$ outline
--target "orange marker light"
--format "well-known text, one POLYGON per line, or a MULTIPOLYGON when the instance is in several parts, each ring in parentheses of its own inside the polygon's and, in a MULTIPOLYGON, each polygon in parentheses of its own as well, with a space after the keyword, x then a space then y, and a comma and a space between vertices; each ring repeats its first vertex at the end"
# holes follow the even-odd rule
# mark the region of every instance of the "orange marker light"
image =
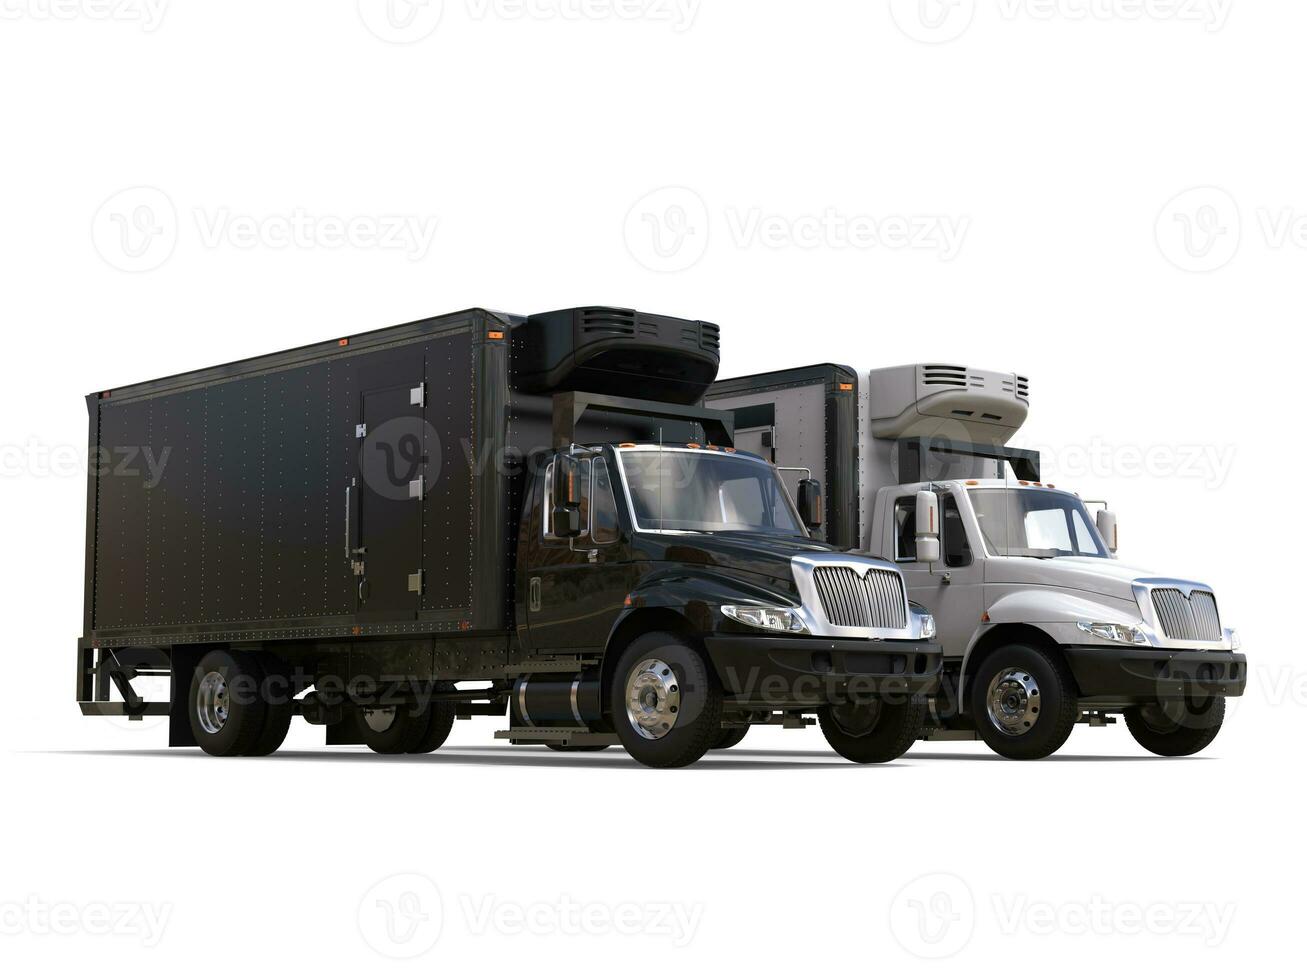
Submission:
POLYGON ((504 331, 489 331, 487 335, 489 340, 502 340, 504 337, 504 331))
POLYGON ((633 601, 631 596, 627 595, 624 600, 624 606, 629 607, 633 605, 633 601))
POLYGON ((854 385, 850 383, 839 383, 839 390, 845 392, 851 391, 854 389, 854 385))
POLYGON ((344 347, 349 345, 349 338, 343 338, 338 341, 338 346, 344 347))
POLYGON ((694 449, 698 449, 702 448, 700 444, 696 443, 687 443, 687 448, 694 449))
POLYGON ((619 444, 619 448, 635 448, 636 444, 632 442, 624 442, 619 444))

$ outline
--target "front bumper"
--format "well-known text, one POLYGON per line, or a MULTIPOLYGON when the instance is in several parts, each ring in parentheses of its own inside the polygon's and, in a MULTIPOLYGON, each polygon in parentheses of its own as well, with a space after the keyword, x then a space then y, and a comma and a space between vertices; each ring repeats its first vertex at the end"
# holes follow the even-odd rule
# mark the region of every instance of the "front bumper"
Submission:
POLYGON ((729 700, 738 705, 774 709, 816 707, 872 696, 883 698, 931 695, 938 689, 942 666, 942 646, 932 642, 900 640, 874 641, 744 634, 707 636, 703 642, 729 700))
POLYGON ((1218 650, 1184 650, 1141 647, 1122 648, 1094 645, 1064 647, 1064 652, 1081 695, 1086 698, 1124 698, 1142 700, 1178 699, 1191 696, 1241 696, 1247 684, 1247 661, 1244 654, 1218 650))

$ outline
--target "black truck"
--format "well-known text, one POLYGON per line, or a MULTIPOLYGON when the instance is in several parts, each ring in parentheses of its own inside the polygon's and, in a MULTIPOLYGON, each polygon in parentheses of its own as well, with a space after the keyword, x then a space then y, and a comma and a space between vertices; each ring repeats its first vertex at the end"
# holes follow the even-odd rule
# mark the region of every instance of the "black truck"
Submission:
POLYGON ((827 546, 809 533, 821 524, 821 486, 805 479, 795 501, 770 463, 734 448, 731 413, 700 407, 719 363, 719 330, 713 323, 590 306, 528 316, 468 310, 90 395, 84 626, 77 653, 77 699, 85 715, 168 716, 169 743, 221 755, 266 755, 281 746, 293 716, 325 726, 328 745, 365 744, 380 753, 427 753, 443 744, 456 718, 507 714, 509 741, 583 752, 619 743, 640 763, 680 767, 738 741, 753 723, 802 727, 815 715, 834 750, 857 762, 887 761, 906 751, 918 733, 942 667, 931 618, 908 600, 902 575, 894 565, 827 546), (151 674, 170 677, 168 702, 142 699, 132 681, 151 674))

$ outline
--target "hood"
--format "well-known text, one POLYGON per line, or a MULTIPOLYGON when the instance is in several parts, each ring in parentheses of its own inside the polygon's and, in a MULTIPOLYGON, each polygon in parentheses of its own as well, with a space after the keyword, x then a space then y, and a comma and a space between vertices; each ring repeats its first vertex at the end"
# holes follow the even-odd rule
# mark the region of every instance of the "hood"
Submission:
POLYGON ((842 551, 819 540, 732 532, 675 535, 651 535, 661 549, 664 561, 713 567, 761 576, 779 583, 793 583, 791 559, 797 555, 826 554, 842 551))
POLYGON ((1154 577, 1150 571, 1124 564, 1114 559, 1075 557, 1068 556, 1042 559, 1019 557, 1004 557, 988 559, 986 567, 986 582, 994 584, 1015 584, 1048 586, 1094 593, 1133 602, 1135 597, 1132 585, 1137 579, 1154 577))

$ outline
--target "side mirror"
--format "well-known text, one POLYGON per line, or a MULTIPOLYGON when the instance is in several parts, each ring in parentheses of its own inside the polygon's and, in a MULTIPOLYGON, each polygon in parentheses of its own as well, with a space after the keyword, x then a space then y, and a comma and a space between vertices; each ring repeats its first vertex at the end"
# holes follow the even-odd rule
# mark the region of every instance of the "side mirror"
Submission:
POLYGON ((1116 554, 1118 547, 1117 519, 1114 513, 1104 509, 1097 512, 1096 517, 1096 523, 1098 531, 1112 554, 1116 554))
POLYGON ((555 457, 552 478, 551 496, 553 505, 550 517, 550 524, 554 537, 575 538, 581 535, 581 485, 581 468, 578 460, 572 456, 561 454, 555 457))
POLYGON ((915 544, 917 561, 934 564, 940 560, 939 517, 939 497, 934 491, 924 490, 916 493, 915 518, 915 544))
POLYGON ((824 522, 824 501, 820 482, 810 479, 799 480, 797 505, 801 520, 808 529, 813 530, 820 528, 824 522))

